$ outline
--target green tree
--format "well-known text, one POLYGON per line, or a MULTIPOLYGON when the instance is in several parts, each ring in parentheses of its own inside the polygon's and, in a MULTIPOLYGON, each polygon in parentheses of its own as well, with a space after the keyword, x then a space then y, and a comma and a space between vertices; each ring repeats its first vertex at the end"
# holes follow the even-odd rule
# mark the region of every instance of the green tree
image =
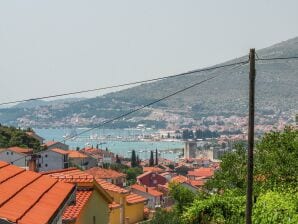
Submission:
POLYGON ((247 160, 246 151, 242 145, 238 144, 235 151, 225 153, 220 160, 222 160, 219 171, 215 172, 214 177, 206 183, 207 189, 221 191, 227 189, 239 191, 239 193, 245 193, 246 185, 246 174, 247 166, 246 168, 247 160))
POLYGON ((182 224, 179 214, 174 210, 169 211, 161 209, 157 209, 155 214, 153 218, 153 219, 148 222, 150 224, 182 224))
POLYGON ((137 163, 135 150, 132 150, 131 161, 131 167, 137 167, 138 166, 137 163))
POLYGON ((149 164, 150 168, 152 166, 154 166, 154 160, 153 151, 150 151, 150 155, 149 164))
POLYGON ((156 148, 155 153, 155 165, 158 165, 158 152, 156 148))
POLYGON ((244 223, 245 211, 245 196, 238 196, 231 192, 227 192, 223 195, 216 194, 210 195, 205 198, 196 198, 191 206, 187 207, 185 212, 183 213, 182 218, 183 223, 188 224, 198 224, 196 223, 205 224, 209 223, 216 224, 223 224, 221 223, 233 224, 244 223))
POLYGON ((170 183, 169 188, 170 186, 170 195, 172 196, 176 203, 175 204, 176 210, 177 208, 178 213, 182 213, 186 207, 191 205, 194 200, 196 196, 197 195, 190 190, 177 183, 170 183))

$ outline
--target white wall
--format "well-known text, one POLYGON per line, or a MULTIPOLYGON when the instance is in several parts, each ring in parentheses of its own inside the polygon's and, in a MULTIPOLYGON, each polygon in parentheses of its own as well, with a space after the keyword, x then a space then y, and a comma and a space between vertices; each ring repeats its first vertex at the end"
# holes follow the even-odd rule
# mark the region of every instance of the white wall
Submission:
MULTIPOLYGON (((37 165, 38 170, 41 171, 47 171, 52 170, 61 169, 65 168, 64 164, 64 155, 50 150, 48 150, 41 153, 40 154, 41 158, 38 158, 37 165)), ((68 163, 68 157, 66 154, 67 160, 68 163)))
POLYGON ((0 153, 0 160, 3 161, 10 163, 13 161, 16 160, 18 161, 13 162, 13 166, 14 165, 21 167, 25 167, 27 166, 27 162, 30 158, 30 156, 27 156, 27 158, 25 158, 26 154, 21 153, 17 153, 12 151, 8 149, 1 152, 0 153))

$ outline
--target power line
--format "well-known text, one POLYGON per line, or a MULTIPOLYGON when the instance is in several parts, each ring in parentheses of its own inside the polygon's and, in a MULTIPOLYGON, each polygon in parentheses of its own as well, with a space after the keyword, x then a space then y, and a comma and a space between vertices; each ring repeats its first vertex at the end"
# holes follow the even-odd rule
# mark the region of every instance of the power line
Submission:
POLYGON ((298 56, 285 57, 281 57, 267 58, 261 58, 257 56, 256 62, 257 61, 266 61, 281 60, 287 60, 294 59, 298 59, 298 56))
POLYGON ((86 93, 116 88, 121 87, 146 83, 156 81, 183 76, 189 75, 200 72, 208 71, 216 69, 228 67, 240 64, 246 63, 246 61, 241 61, 243 62, 239 62, 210 67, 201 69, 193 70, 186 72, 178 74, 156 78, 140 81, 131 82, 122 84, 114 85, 103 87, 85 90, 83 90, 72 92, 58 94, 45 96, 33 98, 11 101, 0 103, 0 106, 5 105, 17 103, 32 101, 46 99, 59 97, 72 95, 86 93))
MULTIPOLYGON (((109 123, 111 123, 114 121, 118 120, 131 114, 141 110, 152 105, 167 99, 173 96, 183 92, 187 90, 200 85, 208 81, 218 77, 219 76, 223 74, 221 72, 220 74, 213 76, 196 83, 184 88, 174 92, 157 100, 156 100, 131 111, 115 117, 109 120, 103 122, 94 127, 81 132, 77 134, 67 138, 63 138, 61 141, 65 142, 66 141, 73 138, 83 134, 91 131, 109 123)), ((248 61, 244 61, 236 63, 230 64, 229 65, 229 66, 238 65, 231 69, 235 69, 239 67, 248 63, 248 61)), ((23 158, 28 157, 26 156, 22 157, 10 162, 15 162, 23 158)), ((35 153, 36 154, 47 151, 47 148, 46 150, 35 153)), ((210 71, 211 69, 209 68, 208 70, 210 71)), ((203 72, 202 70, 199 72, 203 72)), ((215 69, 217 68, 212 68, 215 69)))

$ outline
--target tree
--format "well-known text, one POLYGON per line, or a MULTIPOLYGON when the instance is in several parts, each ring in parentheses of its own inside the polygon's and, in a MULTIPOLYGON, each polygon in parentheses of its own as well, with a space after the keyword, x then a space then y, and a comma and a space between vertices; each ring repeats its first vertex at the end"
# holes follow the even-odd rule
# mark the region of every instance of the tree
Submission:
POLYGON ((210 190, 215 189, 219 191, 227 189, 239 191, 239 193, 245 193, 246 187, 246 171, 247 169, 246 164, 247 160, 246 151, 243 145, 238 144, 235 151, 225 153, 221 159, 222 161, 220 165, 220 170, 214 173, 214 177, 206 183, 206 187, 210 190))
POLYGON ((155 155, 155 165, 158 165, 158 152, 156 148, 155 155))
POLYGON ((228 224, 240 223, 244 223, 245 211, 245 196, 238 196, 231 192, 226 192, 225 194, 221 195, 218 194, 210 195, 204 198, 196 198, 190 206, 185 209, 186 211, 183 213, 182 218, 183 223, 192 224, 201 223, 205 224, 210 223, 215 224, 230 223, 228 224))
POLYGON ((152 166, 154 166, 154 160, 153 151, 150 151, 150 155, 149 164, 150 168, 152 166))
POLYGON ((137 167, 137 163, 135 150, 132 150, 131 163, 131 167, 137 167))
POLYGON ((290 189, 290 191, 285 191, 279 192, 269 191, 265 193, 260 195, 254 207, 253 212, 253 222, 261 224, 273 223, 277 223, 290 224, 298 223, 298 195, 297 191, 293 193, 290 189))
POLYGON ((182 224, 179 214, 174 210, 169 211, 162 209, 156 209, 156 212, 154 216, 149 222, 149 224, 182 224))
POLYGON ((117 164, 121 164, 121 161, 117 153, 116 156, 116 162, 117 164))
POLYGON ((195 193, 194 193, 190 190, 177 183, 173 182, 174 183, 170 183, 169 188, 170 186, 170 194, 174 199, 176 203, 176 205, 175 205, 178 212, 178 213, 182 213, 187 206, 191 205, 195 198, 195 193))
POLYGON ((286 186, 293 187, 297 186, 298 180, 298 130, 294 130, 293 128, 288 127, 282 132, 274 132, 266 133, 262 139, 257 145, 257 150, 255 158, 255 162, 256 166, 255 171, 256 176, 260 179, 259 183, 260 187, 264 190, 279 186, 285 187, 286 186))

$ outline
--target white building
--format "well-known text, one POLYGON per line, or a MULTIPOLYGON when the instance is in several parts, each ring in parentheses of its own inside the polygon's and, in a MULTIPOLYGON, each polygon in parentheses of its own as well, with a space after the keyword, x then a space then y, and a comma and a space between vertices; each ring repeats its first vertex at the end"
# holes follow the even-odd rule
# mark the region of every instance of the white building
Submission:
POLYGON ((32 149, 17 147, 9 147, 11 148, 6 148, 0 149, 0 160, 20 167, 27 167, 27 161, 31 159, 31 155, 33 151, 32 149))
POLYGON ((40 153, 39 152, 39 157, 37 161, 37 167, 38 171, 45 171, 61 169, 68 168, 69 161, 68 156, 68 151, 66 150, 55 148, 54 149, 46 150, 40 153))

